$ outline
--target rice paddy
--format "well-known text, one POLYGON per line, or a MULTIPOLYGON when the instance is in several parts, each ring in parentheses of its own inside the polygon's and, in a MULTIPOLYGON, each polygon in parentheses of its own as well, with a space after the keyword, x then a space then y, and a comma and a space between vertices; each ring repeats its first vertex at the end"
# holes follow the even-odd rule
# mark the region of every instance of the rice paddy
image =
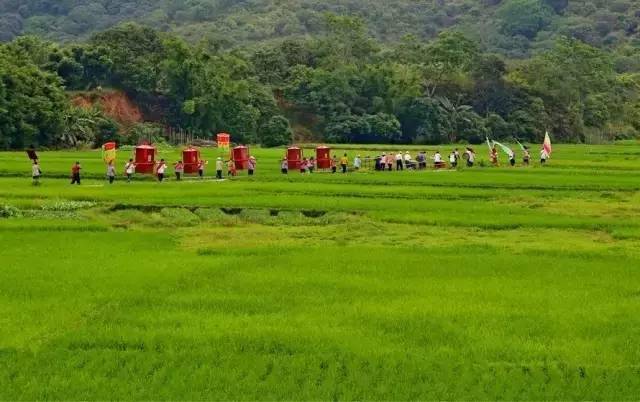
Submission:
MULTIPOLYGON (((622 143, 604 146, 558 145, 548 166, 486 168, 482 162, 472 169, 387 172, 280 174, 281 150, 254 150, 259 163, 255 176, 213 181, 215 150, 204 150, 208 179, 159 182, 139 176, 130 184, 121 177, 109 186, 99 152, 41 152, 42 185, 32 187, 30 163, 23 153, 0 153, 0 399, 5 400, 177 400, 543 400, 636 400, 640 388, 640 143, 622 143), (84 164, 82 186, 69 185, 70 165, 77 160, 84 164)), ((371 156, 393 147, 351 146, 335 152, 371 156)), ((172 163, 180 158, 179 149, 162 149, 159 156, 172 163)), ((121 151, 117 167, 120 172, 129 151, 121 151)))

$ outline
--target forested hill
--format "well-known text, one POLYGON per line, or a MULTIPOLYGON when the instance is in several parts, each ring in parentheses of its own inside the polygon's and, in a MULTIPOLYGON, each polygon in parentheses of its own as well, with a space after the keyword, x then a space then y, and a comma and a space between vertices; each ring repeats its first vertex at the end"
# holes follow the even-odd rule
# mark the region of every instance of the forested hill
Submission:
POLYGON ((611 48, 634 43, 638 40, 638 25, 640 21, 640 0, 373 0, 63 0, 1 0, 0 5, 0 40, 7 41, 20 34, 34 34, 51 40, 68 42, 86 38, 93 32, 101 31, 125 21, 133 21, 148 25, 161 31, 173 31, 189 39, 207 38, 225 47, 230 47, 280 39, 322 34, 325 29, 324 14, 328 12, 361 17, 367 25, 372 36, 384 43, 395 42, 404 35, 412 34, 421 39, 432 39, 442 30, 455 28, 480 43, 484 51, 500 53, 510 58, 526 57, 538 49, 548 49, 558 36, 574 37, 593 46, 611 48))

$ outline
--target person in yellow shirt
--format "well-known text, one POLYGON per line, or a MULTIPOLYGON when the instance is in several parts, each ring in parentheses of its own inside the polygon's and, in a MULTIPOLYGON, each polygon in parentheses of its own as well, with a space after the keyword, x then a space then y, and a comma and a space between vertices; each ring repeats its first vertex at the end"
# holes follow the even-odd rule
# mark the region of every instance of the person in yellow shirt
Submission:
POLYGON ((349 164, 347 153, 345 153, 343 157, 340 160, 340 164, 342 168, 342 174, 347 173, 348 162, 349 164))

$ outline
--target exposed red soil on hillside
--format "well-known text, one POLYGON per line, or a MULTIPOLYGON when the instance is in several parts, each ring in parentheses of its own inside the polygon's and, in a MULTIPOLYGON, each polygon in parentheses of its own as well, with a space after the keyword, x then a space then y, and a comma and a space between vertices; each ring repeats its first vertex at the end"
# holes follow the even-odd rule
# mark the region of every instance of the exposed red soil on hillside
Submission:
POLYGON ((123 126, 130 126, 134 124, 143 122, 143 115, 139 107, 122 91, 96 91, 94 92, 76 94, 72 99, 72 103, 78 107, 89 108, 95 106, 100 107, 104 114, 111 118, 123 126))

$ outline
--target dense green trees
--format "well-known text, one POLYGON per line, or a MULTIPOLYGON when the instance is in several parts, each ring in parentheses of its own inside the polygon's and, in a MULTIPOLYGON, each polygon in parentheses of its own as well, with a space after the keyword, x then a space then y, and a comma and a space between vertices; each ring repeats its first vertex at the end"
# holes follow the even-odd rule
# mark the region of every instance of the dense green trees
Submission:
MULTIPOLYGON (((636 44, 638 32, 640 3, 636 0, 480 0, 185 0, 5 0, 0 2, 0 41, 7 41, 21 34, 31 34, 59 41, 69 42, 90 37, 92 33, 99 32, 127 21, 134 21, 161 31, 173 31, 193 42, 206 38, 218 46, 233 47, 272 42, 279 39, 302 38, 326 33, 325 13, 356 16, 363 19, 370 35, 384 43, 394 43, 410 33, 420 40, 429 40, 446 30, 456 30, 467 33, 479 42, 483 51, 502 54, 510 58, 529 56, 538 49, 546 49, 560 36, 577 38, 597 47, 615 48, 625 44, 636 44)), ((353 22, 336 17, 336 23, 353 22)))
MULTIPOLYGON (((633 47, 625 46, 626 67, 622 70, 617 55, 575 39, 560 37, 547 49, 526 60, 512 61, 496 54, 483 51, 482 43, 458 31, 443 31, 429 42, 410 35, 387 45, 371 37, 362 19, 326 14, 322 23, 324 34, 309 39, 288 39, 259 47, 224 50, 217 41, 201 40, 196 46, 179 37, 135 24, 125 24, 94 35, 84 43, 61 45, 26 36, 0 46, 0 147, 18 148, 32 142, 49 146, 96 144, 124 133, 98 110, 72 108, 63 90, 91 90, 111 87, 127 92, 141 107, 148 120, 207 136, 222 131, 232 133, 235 141, 275 146, 290 142, 301 131, 315 139, 340 142, 407 143, 478 142, 487 134, 497 139, 517 138, 539 142, 547 129, 561 142, 635 137, 640 129, 640 74, 632 67, 640 55, 633 47)), ((571 6, 560 1, 514 0, 499 5, 504 19, 521 7, 552 14, 571 6)))
POLYGON ((27 58, 8 49, 0 47, 0 148, 21 148, 33 143, 51 145, 55 143, 63 131, 64 125, 63 112, 69 107, 59 77, 51 73, 44 71, 27 58))

